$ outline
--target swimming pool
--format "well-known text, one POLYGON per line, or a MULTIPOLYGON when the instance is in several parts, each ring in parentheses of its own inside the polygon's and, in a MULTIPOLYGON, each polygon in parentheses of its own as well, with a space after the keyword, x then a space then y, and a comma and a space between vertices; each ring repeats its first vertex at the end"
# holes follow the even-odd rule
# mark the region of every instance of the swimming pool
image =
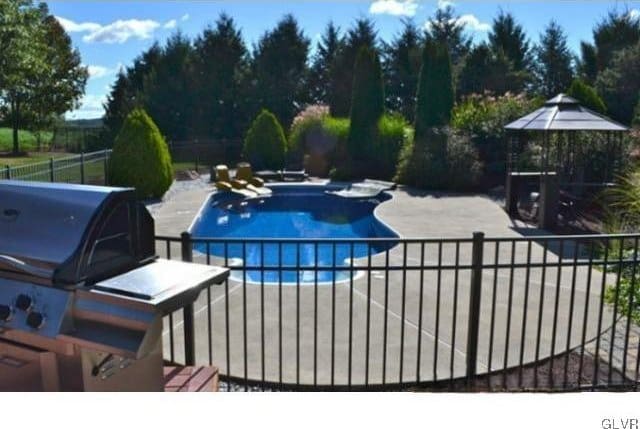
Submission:
POLYGON ((347 280, 357 271, 351 267, 350 260, 382 252, 396 244, 392 241, 363 243, 351 243, 348 239, 377 238, 398 238, 397 234, 375 217, 374 210, 378 204, 389 199, 389 195, 384 193, 373 199, 347 199, 328 194, 324 191, 339 189, 335 186, 303 185, 272 186, 273 192, 271 196, 246 199, 223 193, 214 193, 207 200, 190 228, 193 237, 212 237, 221 241, 208 244, 200 243, 195 245, 194 250, 216 257, 225 258, 231 266, 265 267, 261 269, 234 270, 231 276, 251 282, 294 284, 316 282, 320 283, 347 280), (331 243, 311 240, 327 238, 345 239, 345 242, 331 243), (250 242, 250 239, 286 239, 282 242, 250 242), (286 242, 287 239, 309 239, 309 242, 286 242), (242 244, 233 239, 247 240, 242 244), (336 271, 325 267, 338 267, 336 271), (308 269, 320 266, 320 270, 308 269))

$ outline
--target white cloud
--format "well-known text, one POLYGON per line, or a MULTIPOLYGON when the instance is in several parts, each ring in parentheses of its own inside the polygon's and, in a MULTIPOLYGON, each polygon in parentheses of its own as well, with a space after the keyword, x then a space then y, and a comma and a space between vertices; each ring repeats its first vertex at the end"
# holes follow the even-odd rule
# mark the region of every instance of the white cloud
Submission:
POLYGON ((387 14, 395 16, 415 16, 418 6, 416 0, 377 0, 370 4, 369 12, 372 14, 387 14))
POLYGON ((111 70, 106 67, 101 66, 97 65, 90 65, 86 68, 88 68, 88 72, 90 77, 93 78, 101 78, 106 76, 111 73, 111 70))
MULTIPOLYGON (((459 26, 464 26, 468 30, 474 32, 488 32, 491 28, 491 24, 483 22, 481 22, 478 18, 471 14, 466 14, 461 16, 456 19, 452 19, 449 23, 455 23, 459 26)), ((432 24, 429 20, 425 24, 425 28, 430 31, 432 24)))
POLYGON ((55 17, 63 28, 68 32, 85 32, 96 31, 100 29, 101 25, 96 23, 88 22, 81 23, 77 23, 71 20, 56 16, 55 17))
POLYGON ((491 24, 485 22, 481 22, 478 18, 471 14, 467 14, 460 16, 457 20, 458 23, 464 25, 469 29, 473 31, 481 32, 485 32, 491 30, 491 24))
POLYGON ((102 117, 104 114, 104 109, 103 105, 106 101, 106 95, 86 94, 81 101, 79 108, 66 114, 66 119, 86 119, 102 117))
POLYGON ((190 16, 187 12, 186 14, 185 14, 181 17, 181 21, 185 21, 189 20, 190 16))
POLYGON ((633 19, 640 19, 640 9, 633 9, 629 12, 629 16, 633 19))
POLYGON ((55 17, 67 32, 73 32, 86 33, 83 37, 83 41, 90 43, 94 42, 111 43, 123 43, 132 38, 137 39, 147 39, 151 38, 155 30, 160 27, 160 23, 153 20, 141 20, 137 19, 119 20, 106 25, 89 22, 78 23, 61 17, 55 17))
POLYGON ((83 41, 87 42, 117 43, 123 43, 131 38, 140 39, 148 39, 152 37, 153 33, 160 25, 157 21, 147 20, 129 19, 131 20, 118 20, 101 28, 97 31, 93 31, 83 37, 83 41))
POLYGON ((177 21, 174 19, 167 21, 163 26, 164 29, 172 29, 176 27, 177 25, 177 21))

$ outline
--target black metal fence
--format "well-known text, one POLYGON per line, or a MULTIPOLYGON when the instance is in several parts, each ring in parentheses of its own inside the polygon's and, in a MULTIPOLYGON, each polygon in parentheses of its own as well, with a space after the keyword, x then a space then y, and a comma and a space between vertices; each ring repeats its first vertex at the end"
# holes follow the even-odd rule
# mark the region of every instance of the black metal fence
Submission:
POLYGON ((5 166, 0 173, 0 177, 7 179, 49 182, 59 182, 104 185, 107 184, 107 165, 111 154, 111 150, 96 151, 98 152, 84 153, 67 157, 51 158, 47 161, 17 166, 5 166))
POLYGON ((179 237, 156 237, 160 256, 231 267, 231 277, 223 284, 206 289, 193 307, 165 317, 165 359, 185 364, 213 364, 219 367, 224 381, 244 389, 311 390, 390 390, 411 389, 444 390, 639 390, 640 288, 636 283, 640 234, 614 235, 487 238, 481 233, 462 239, 371 239, 351 240, 329 239, 224 239, 193 237, 186 233, 179 237))
POLYGON ((191 170, 203 173, 209 172, 210 167, 219 164, 233 164, 239 161, 242 145, 241 140, 201 140, 179 141, 173 141, 167 142, 174 166, 175 171, 186 170, 191 170))

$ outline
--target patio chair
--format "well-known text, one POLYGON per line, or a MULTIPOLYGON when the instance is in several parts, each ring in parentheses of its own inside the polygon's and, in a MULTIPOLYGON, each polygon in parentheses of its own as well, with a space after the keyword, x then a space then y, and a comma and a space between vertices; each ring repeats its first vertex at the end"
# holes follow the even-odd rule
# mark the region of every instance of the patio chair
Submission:
POLYGON ((235 179, 231 179, 227 165, 219 165, 215 167, 216 179, 215 185, 218 190, 236 193, 246 197, 254 197, 258 195, 257 193, 247 189, 247 182, 242 180, 235 179))
POLYGON ((235 176, 235 179, 240 180, 246 181, 248 183, 247 188, 261 195, 267 195, 272 193, 271 189, 264 187, 264 180, 253 175, 252 169, 250 164, 245 162, 237 163, 237 168, 235 176))

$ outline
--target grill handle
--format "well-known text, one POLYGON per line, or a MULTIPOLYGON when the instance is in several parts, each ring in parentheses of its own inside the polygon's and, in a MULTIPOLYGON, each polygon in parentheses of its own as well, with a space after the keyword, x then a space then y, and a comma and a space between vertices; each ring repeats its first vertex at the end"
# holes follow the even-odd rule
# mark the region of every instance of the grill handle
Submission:
POLYGON ((0 269, 4 268, 21 273, 30 275, 41 278, 49 279, 53 276, 53 271, 31 265, 21 260, 4 254, 0 254, 0 269))

